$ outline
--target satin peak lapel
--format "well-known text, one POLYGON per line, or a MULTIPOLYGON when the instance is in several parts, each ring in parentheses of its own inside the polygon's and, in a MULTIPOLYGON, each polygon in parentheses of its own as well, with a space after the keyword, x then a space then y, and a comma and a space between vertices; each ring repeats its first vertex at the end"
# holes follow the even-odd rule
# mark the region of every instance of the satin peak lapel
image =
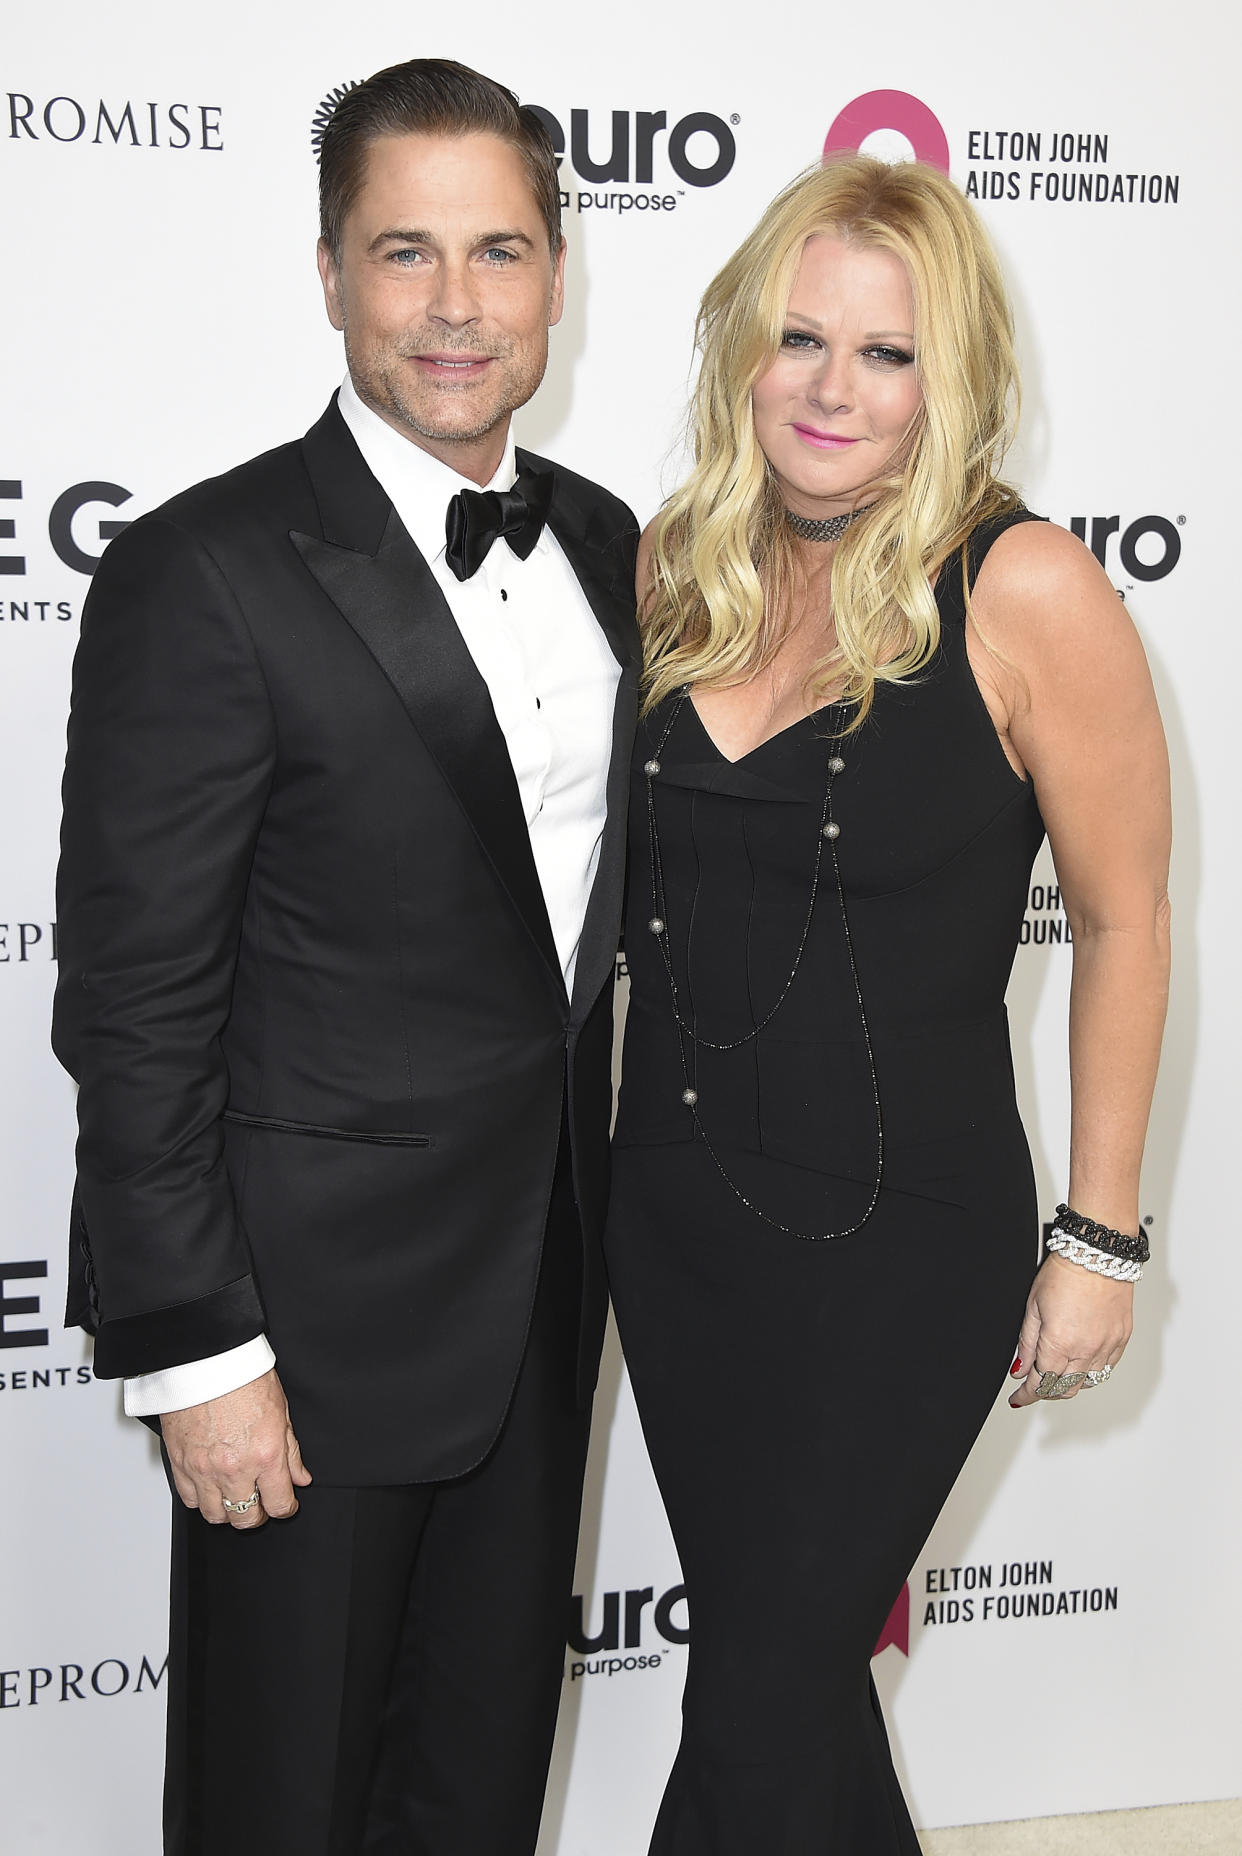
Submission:
MULTIPOLYGON (((564 494, 559 477, 547 522, 579 582, 615 658, 625 671, 637 672, 639 661, 633 584, 617 578, 617 553, 610 548, 617 538, 599 509, 585 510, 576 496, 564 494)), ((519 448, 518 461, 538 469, 553 468, 519 448)))
POLYGON ((374 554, 294 531, 290 537, 306 565, 383 670, 423 742, 452 789, 493 868, 549 968, 558 993, 565 999, 564 981, 509 754, 487 690, 433 574, 391 506, 378 549, 374 554))

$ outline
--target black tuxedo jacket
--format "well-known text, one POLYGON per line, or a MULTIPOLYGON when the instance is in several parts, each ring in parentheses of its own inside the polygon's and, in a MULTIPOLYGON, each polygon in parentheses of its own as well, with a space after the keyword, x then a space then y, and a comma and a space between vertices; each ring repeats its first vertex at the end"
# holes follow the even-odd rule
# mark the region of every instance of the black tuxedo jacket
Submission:
POLYGON ((585 1259, 580 1377, 584 1398, 593 1384, 606 1305, 599 1241, 606 1189, 612 990, 623 880, 625 803, 639 664, 632 586, 637 525, 627 508, 600 488, 558 467, 549 521, 620 664, 605 833, 570 996, 566 994, 512 768, 490 699, 432 574, 362 459, 334 403, 305 437, 192 489, 130 526, 106 551, 84 611, 69 730, 58 903, 60 966, 52 1042, 81 1089, 67 1321, 94 1332, 97 1374, 128 1377, 205 1357, 268 1331, 306 1459, 325 1482, 388 1483, 456 1476, 481 1459, 497 1434, 521 1360, 562 1121, 567 1108, 585 1259))

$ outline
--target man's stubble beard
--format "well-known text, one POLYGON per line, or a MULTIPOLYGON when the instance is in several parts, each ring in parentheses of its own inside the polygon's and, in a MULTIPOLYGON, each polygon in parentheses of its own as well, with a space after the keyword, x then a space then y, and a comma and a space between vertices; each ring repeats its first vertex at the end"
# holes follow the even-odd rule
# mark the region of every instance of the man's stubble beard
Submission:
POLYGON ((377 363, 356 354, 346 318, 343 333, 347 365, 358 396, 375 412, 404 426, 415 439, 444 443, 472 443, 487 436, 532 398, 546 373, 547 349, 530 359, 516 374, 501 374, 499 399, 477 410, 477 417, 466 425, 455 419, 435 420, 430 416, 438 398, 443 397, 446 414, 471 388, 427 382, 427 399, 417 404, 408 393, 409 379, 401 364, 422 352, 433 351, 463 356, 482 355, 502 365, 511 358, 517 343, 486 342, 477 337, 447 341, 430 330, 393 356, 387 350, 377 363))

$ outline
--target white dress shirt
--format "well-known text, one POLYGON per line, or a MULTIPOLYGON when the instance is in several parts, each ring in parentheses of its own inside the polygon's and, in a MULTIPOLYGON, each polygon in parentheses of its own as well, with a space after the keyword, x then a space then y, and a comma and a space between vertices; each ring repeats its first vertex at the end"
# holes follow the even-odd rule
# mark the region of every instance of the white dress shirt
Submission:
MULTIPOLYGON (((480 488, 394 430, 360 400, 348 376, 339 391, 339 409, 364 458, 436 578, 489 695, 510 755, 566 988, 572 992, 578 945, 598 861, 604 823, 614 704, 620 669, 561 548, 546 526, 528 559, 519 561, 503 538, 495 542, 475 576, 460 583, 445 561, 445 517, 450 500, 459 490, 480 488)), ((265 1335, 221 1354, 125 1381, 125 1410, 136 1417, 182 1409, 247 1385, 275 1364, 275 1355, 265 1335)), ((517 475, 511 431, 498 469, 485 489, 510 489, 517 475)))

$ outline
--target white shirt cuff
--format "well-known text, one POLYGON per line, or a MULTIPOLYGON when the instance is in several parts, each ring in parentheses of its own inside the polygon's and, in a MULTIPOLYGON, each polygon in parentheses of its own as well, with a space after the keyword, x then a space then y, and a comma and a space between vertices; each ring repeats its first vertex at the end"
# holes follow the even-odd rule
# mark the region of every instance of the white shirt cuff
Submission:
POLYGON ((266 1336, 261 1335, 219 1355, 124 1380, 124 1408, 127 1416, 142 1417, 182 1410, 239 1389, 264 1375, 275 1363, 275 1354, 266 1336))

